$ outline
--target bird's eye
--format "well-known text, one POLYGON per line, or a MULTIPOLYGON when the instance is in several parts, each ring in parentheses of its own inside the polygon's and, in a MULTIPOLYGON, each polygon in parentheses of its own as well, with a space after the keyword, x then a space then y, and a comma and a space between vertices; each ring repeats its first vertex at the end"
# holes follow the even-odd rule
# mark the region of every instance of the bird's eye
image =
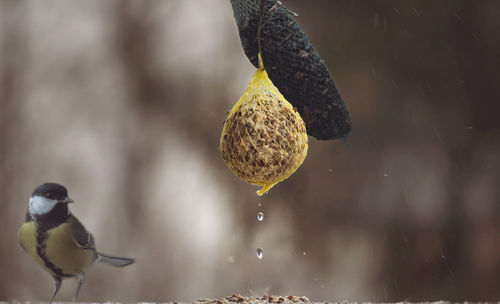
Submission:
POLYGON ((48 199, 51 195, 50 193, 46 193, 45 195, 48 199))

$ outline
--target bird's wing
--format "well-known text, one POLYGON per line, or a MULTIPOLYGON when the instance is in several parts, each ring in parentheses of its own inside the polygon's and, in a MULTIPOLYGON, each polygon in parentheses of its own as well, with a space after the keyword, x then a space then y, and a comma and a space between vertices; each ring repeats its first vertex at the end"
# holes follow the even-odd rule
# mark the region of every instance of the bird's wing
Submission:
POLYGON ((95 250, 95 243, 94 238, 91 233, 87 231, 77 218, 72 215, 71 215, 69 220, 67 221, 70 223, 73 236, 74 240, 80 248, 95 250))

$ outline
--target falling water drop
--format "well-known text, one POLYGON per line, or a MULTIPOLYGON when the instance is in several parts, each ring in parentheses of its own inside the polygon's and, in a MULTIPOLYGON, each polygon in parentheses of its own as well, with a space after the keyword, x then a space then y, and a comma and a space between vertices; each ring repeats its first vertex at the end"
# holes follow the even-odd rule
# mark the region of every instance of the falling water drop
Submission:
POLYGON ((264 213, 263 212, 259 212, 258 211, 257 216, 258 221, 263 221, 264 217, 264 213))
POLYGON ((263 250, 260 248, 258 248, 256 252, 257 253, 257 257, 259 260, 263 258, 263 250))

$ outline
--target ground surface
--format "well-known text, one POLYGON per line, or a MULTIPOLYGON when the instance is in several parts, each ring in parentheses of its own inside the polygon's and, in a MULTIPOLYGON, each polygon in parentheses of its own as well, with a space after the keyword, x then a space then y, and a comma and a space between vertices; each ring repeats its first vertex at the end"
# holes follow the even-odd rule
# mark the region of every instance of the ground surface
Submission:
MULTIPOLYGON (((347 301, 339 302, 332 302, 328 301, 318 302, 311 302, 308 297, 302 296, 287 296, 265 295, 261 297, 248 297, 236 294, 231 296, 214 299, 202 298, 204 299, 198 299, 190 304, 248 304, 293 304, 297 303, 312 304, 352 304, 359 303, 370 304, 374 302, 351 302, 347 301)), ((22 302, 18 301, 2 302, 0 300, 0 304, 41 304, 47 302, 39 301, 28 301, 22 302)), ((397 302, 397 304, 404 303, 449 304, 455 303, 456 302, 440 301, 436 301, 432 302, 397 302)), ((190 302, 165 302, 161 304, 187 304, 190 302)), ((53 304, 72 303, 74 302, 53 302, 53 304)), ((492 303, 500 304, 500 302, 481 302, 481 304, 492 303)), ((154 302, 139 302, 136 304, 143 304, 152 303, 154 302)), ((105 302, 111 304, 122 304, 117 302, 105 302)), ((464 304, 474 304, 474 302, 461 302, 464 304)), ((87 302, 78 302, 74 304, 82 304, 87 302)))

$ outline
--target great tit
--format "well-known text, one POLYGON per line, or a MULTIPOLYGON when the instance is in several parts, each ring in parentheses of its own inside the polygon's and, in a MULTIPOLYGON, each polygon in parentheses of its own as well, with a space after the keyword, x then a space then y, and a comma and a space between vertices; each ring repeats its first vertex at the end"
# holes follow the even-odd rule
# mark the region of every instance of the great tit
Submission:
POLYGON ((78 284, 73 300, 75 302, 85 278, 85 273, 95 260, 117 267, 122 267, 134 263, 133 259, 109 256, 97 252, 93 236, 85 228, 75 216, 69 211, 68 204, 73 202, 64 186, 54 183, 44 183, 36 188, 31 195, 29 201, 29 206, 24 222, 18 232, 18 237, 21 247, 35 259, 53 277, 55 286, 49 304, 53 300, 61 286, 62 279, 76 277, 78 284))

